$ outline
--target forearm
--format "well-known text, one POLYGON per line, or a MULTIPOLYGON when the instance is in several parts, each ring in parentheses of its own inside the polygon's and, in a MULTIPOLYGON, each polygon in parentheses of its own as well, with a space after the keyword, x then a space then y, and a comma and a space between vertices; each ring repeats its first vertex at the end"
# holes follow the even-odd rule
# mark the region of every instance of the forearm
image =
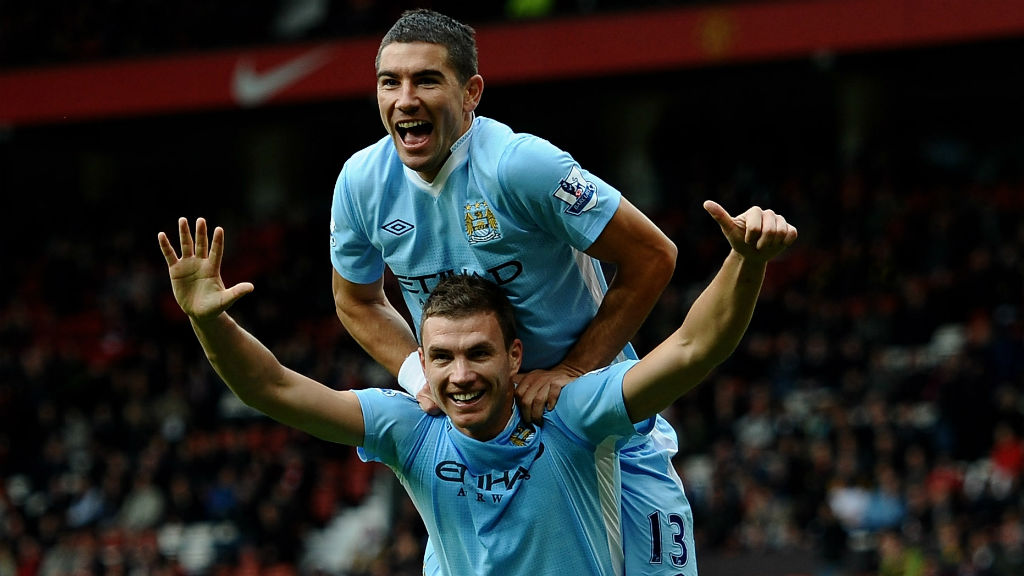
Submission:
POLYGON ((674 341, 691 349, 689 356, 693 362, 710 369, 727 359, 737 347, 750 323, 763 282, 767 263, 744 258, 734 251, 730 251, 721 268, 712 281, 693 304, 682 325, 673 337, 674 341))
POLYGON ((662 236, 651 242, 633 258, 621 258, 608 289, 595 316, 561 363, 583 373, 611 364, 643 324, 671 279, 674 271, 677 252, 674 244, 662 236))
POLYGON ((563 364, 583 373, 608 365, 616 358, 645 321, 671 277, 672 266, 665 266, 630 275, 617 273, 609 287, 595 316, 562 361, 563 364))
POLYGON ((680 328, 627 373, 623 385, 628 411, 633 422, 638 422, 659 412, 700 383, 712 370, 730 356, 740 341, 751 319, 766 269, 765 263, 748 262, 735 252, 731 252, 715 277, 693 304, 680 328))
POLYGON ((274 398, 285 385, 285 369, 271 351, 253 336, 242 328, 225 312, 213 318, 200 321, 190 317, 194 331, 212 367, 234 394, 245 403, 267 413, 270 399, 274 398))
POLYGON ((798 231, 775 211, 752 207, 738 217, 733 217, 717 203, 709 200, 704 202, 704 207, 720 226, 732 248, 716 276, 694 303, 677 331, 627 372, 623 380, 623 394, 630 417, 636 422, 656 414, 702 381, 713 368, 728 358, 737 347, 748 327, 762 286, 768 262, 780 254, 797 239, 798 231))
POLYGON ((622 350, 644 322, 670 280, 675 269, 677 249, 674 243, 642 213, 623 197, 615 215, 586 253, 597 260, 613 263, 616 267, 614 276, 595 316, 561 363, 582 373, 608 365, 622 350))
POLYGON ((400 367, 407 356, 419 346, 408 323, 391 304, 384 300, 370 303, 350 303, 336 308, 339 319, 356 342, 379 363, 393 375, 397 377, 400 367))
POLYGON ((213 319, 200 321, 192 320, 192 326, 214 370, 240 400, 277 421, 328 441, 360 446, 364 437, 362 415, 358 400, 351 391, 336 391, 282 365, 270 350, 223 312, 213 319))

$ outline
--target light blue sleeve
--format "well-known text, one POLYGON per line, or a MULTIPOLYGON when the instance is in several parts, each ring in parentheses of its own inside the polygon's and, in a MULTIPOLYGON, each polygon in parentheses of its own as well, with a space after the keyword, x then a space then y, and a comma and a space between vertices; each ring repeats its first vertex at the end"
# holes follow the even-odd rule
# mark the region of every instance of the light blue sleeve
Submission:
POLYGON ((625 407, 622 392, 622 383, 624 375, 637 361, 624 361, 586 374, 565 386, 562 390, 555 408, 550 414, 560 420, 568 429, 581 438, 594 445, 600 444, 610 437, 617 437, 619 447, 639 434, 649 431, 650 427, 645 420, 635 425, 631 422, 625 407))
POLYGON ((362 446, 357 447, 358 456, 365 462, 380 462, 399 470, 411 452, 409 445, 416 426, 426 414, 420 409, 416 399, 404 392, 390 389, 368 388, 370 389, 353 390, 359 401, 363 416, 364 426, 364 440, 362 446))
POLYGON ((569 154, 543 139, 529 135, 519 135, 507 148, 498 167, 498 178, 502 186, 519 204, 519 216, 534 221, 537 226, 581 251, 586 250, 597 239, 616 211, 622 196, 617 189, 583 168, 569 154))
POLYGON ((357 200, 350 186, 355 158, 345 164, 336 182, 332 201, 330 231, 331 260, 336 271, 345 279, 358 284, 366 284, 374 282, 383 276, 384 270, 383 256, 378 248, 373 245, 365 230, 357 208, 357 200))

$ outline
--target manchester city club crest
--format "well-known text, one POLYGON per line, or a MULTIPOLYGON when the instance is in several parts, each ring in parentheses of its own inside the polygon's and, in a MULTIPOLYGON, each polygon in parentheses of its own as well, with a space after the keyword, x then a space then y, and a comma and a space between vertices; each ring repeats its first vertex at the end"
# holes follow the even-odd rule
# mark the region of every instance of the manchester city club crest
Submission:
POLYGON ((515 446, 525 446, 533 436, 535 432, 532 426, 520 424, 510 437, 509 442, 515 446))
POLYGON ((501 235, 498 223, 493 213, 485 201, 481 200, 465 204, 465 227, 468 239, 471 244, 493 240, 501 238, 501 235))

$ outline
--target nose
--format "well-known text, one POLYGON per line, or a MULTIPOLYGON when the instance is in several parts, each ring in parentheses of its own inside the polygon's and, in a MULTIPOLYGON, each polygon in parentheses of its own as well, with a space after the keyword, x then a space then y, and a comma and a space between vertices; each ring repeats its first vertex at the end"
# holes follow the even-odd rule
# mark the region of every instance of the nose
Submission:
POLYGON ((459 385, 472 383, 475 379, 475 373, 467 361, 463 359, 455 359, 451 364, 451 370, 449 374, 449 382, 455 385, 459 385))
POLYGON ((403 82, 399 90, 398 97, 395 106, 404 112, 408 112, 416 110, 419 106, 419 102, 415 84, 412 82, 403 82))

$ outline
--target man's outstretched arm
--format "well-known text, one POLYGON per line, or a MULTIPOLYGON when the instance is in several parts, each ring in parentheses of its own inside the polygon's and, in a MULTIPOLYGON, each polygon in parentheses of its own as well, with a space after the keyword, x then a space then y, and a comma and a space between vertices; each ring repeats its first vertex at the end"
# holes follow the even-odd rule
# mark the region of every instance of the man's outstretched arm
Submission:
POLYGON ((754 206, 738 217, 732 217, 716 202, 706 201, 704 207, 719 225, 730 244, 731 250, 716 276, 694 303, 679 329, 626 373, 623 383, 623 396, 632 421, 638 422, 657 414, 704 379, 711 370, 732 354, 748 327, 758 298, 768 262, 781 253, 797 239, 797 229, 786 222, 784 216, 754 206))
POLYGON ((212 243, 208 241, 206 222, 201 218, 196 221, 196 237, 194 242, 185 217, 178 221, 181 250, 180 258, 164 232, 158 233, 158 242, 166 261, 174 295, 179 305, 188 316, 197 337, 214 369, 234 393, 246 404, 281 422, 326 440, 352 445, 360 445, 365 437, 362 413, 357 397, 350 391, 336 391, 287 368, 257 339, 238 325, 226 312, 238 299, 254 290, 252 283, 244 282, 226 289, 220 274, 224 245, 224 230, 218 226, 214 231, 212 243))

